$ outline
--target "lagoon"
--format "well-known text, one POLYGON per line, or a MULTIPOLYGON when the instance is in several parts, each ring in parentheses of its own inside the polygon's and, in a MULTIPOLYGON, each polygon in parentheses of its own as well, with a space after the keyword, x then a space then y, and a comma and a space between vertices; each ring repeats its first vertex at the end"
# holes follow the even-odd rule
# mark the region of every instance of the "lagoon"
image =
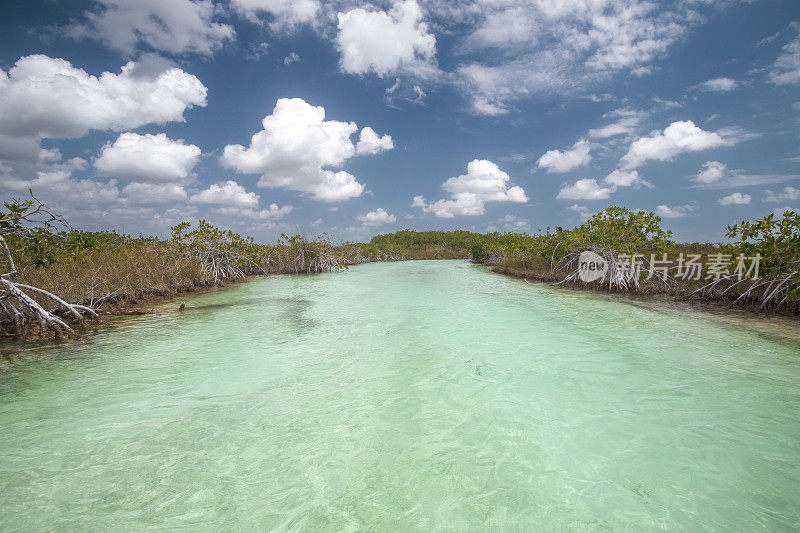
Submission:
POLYGON ((162 305, 163 313, 130 319, 10 366, 0 373, 0 530, 322 529, 337 530, 478 530, 491 529, 566 530, 751 529, 796 530, 800 522, 800 342, 746 321, 662 305, 634 303, 505 278, 463 261, 412 261, 361 265, 340 273, 309 276, 276 276, 189 298, 185 313, 173 312, 177 304, 162 305))

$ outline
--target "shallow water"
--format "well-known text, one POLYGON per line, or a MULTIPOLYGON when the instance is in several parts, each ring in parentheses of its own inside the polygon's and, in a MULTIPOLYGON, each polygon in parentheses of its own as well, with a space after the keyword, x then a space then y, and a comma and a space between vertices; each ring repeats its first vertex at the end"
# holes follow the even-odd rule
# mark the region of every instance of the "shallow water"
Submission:
POLYGON ((722 321, 700 313, 616 301, 501 277, 461 261, 366 264, 338 274, 262 279, 187 300, 187 312, 142 317, 16 364, 0 374, 0 530, 285 529, 392 529, 651 530, 655 529, 796 530, 800 522, 800 343, 750 328, 746 322, 722 321))

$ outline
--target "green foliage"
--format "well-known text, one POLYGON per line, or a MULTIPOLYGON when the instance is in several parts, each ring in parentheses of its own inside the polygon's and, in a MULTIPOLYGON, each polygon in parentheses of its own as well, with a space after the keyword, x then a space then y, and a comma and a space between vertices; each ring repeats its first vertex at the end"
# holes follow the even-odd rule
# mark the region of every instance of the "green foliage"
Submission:
POLYGON ((55 214, 34 198, 29 200, 13 199, 3 203, 3 208, 0 212, 0 235, 4 238, 11 249, 15 250, 22 260, 26 260, 37 267, 46 267, 66 258, 74 258, 94 246, 90 233, 72 230, 61 217, 55 214))
POLYGON ((771 279, 787 279, 789 287, 788 292, 791 299, 800 299, 800 214, 793 211, 786 211, 781 218, 776 218, 774 213, 753 222, 745 221, 727 228, 726 237, 736 240, 730 249, 734 253, 741 253, 748 257, 761 256, 759 272, 760 277, 771 279))
POLYGON ((660 228, 661 219, 652 212, 634 212, 626 208, 618 207, 610 207, 596 214, 582 225, 570 230, 557 229, 552 234, 549 227, 545 233, 532 235, 525 233, 490 233, 485 235, 473 234, 469 248, 473 262, 495 262, 499 257, 507 258, 518 256, 538 257, 550 261, 559 259, 572 252, 592 248, 602 248, 619 253, 631 253, 654 249, 660 250, 671 245, 672 232, 660 228))
POLYGON ((594 215, 582 225, 571 232, 565 232, 566 244, 576 247, 600 247, 609 249, 619 253, 633 253, 649 247, 660 248, 670 243, 673 232, 660 228, 661 218, 651 212, 634 212, 626 208, 612 206, 594 215))
POLYGON ((230 230, 224 230, 216 227, 201 219, 196 228, 192 229, 190 222, 183 222, 171 228, 172 234, 172 242, 184 246, 200 247, 212 245, 220 247, 223 251, 236 252, 248 256, 256 254, 259 248, 251 237, 244 237, 230 230))
POLYGON ((460 230, 456 231, 418 231, 405 229, 391 234, 377 235, 370 240, 369 244, 385 250, 395 248, 401 250, 417 250, 439 246, 462 250, 466 250, 472 238, 477 234, 467 231, 460 230))

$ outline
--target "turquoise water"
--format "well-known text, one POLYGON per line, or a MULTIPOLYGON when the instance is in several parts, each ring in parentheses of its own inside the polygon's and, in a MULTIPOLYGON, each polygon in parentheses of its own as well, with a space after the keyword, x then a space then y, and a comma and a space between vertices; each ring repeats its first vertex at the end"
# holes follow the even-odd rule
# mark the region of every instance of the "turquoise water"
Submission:
POLYGON ((751 329, 746 322, 724 321, 696 312, 626 303, 501 277, 461 261, 417 262, 363 265, 338 274, 262 279, 187 300, 187 312, 145 316, 26 359, 0 372, 0 528, 4 530, 251 530, 255 529, 392 530, 704 530, 797 530, 800 522, 800 344, 751 329))

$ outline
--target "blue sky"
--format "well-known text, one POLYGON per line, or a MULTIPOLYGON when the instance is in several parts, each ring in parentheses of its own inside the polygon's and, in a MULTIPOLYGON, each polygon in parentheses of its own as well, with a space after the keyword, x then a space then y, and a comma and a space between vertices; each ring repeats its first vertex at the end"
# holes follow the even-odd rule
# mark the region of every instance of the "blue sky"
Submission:
POLYGON ((35 0, 5 4, 0 22, 0 185, 4 197, 24 195, 29 187, 80 227, 162 235, 177 221, 203 219, 270 241, 282 232, 331 232, 339 239, 361 239, 402 228, 531 231, 550 226, 572 227, 610 204, 657 211, 680 240, 721 240, 725 225, 800 204, 800 3, 793 1, 500 0, 463 2, 426 1, 382 2, 298 0, 103 0, 95 2, 35 0))

